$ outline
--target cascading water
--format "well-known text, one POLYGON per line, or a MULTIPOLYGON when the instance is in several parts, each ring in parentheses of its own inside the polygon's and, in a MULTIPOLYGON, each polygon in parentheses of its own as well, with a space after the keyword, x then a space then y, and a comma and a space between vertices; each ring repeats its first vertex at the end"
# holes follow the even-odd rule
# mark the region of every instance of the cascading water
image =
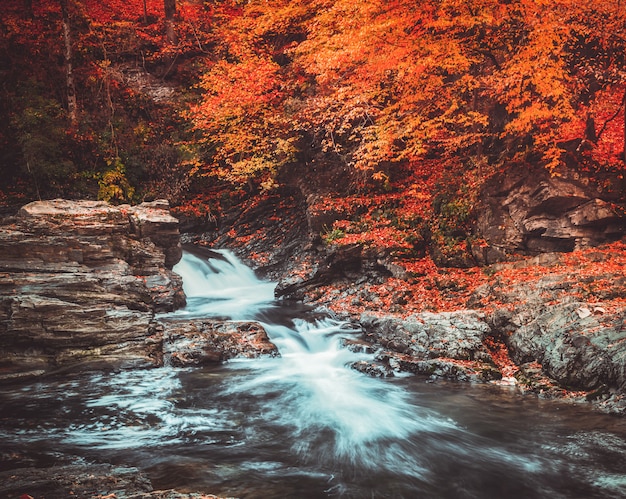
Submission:
POLYGON ((148 473, 155 488, 198 491, 239 498, 313 499, 326 497, 379 498, 606 498, 626 497, 626 421, 592 413, 587 408, 566 406, 527 397, 492 386, 425 382, 419 378, 399 377, 388 379, 370 378, 350 368, 352 363, 372 356, 343 348, 343 339, 359 333, 351 324, 308 314, 274 300, 274 284, 262 281, 230 253, 222 250, 208 259, 186 253, 175 269, 183 277, 188 306, 166 317, 170 320, 213 318, 260 321, 280 351, 280 357, 232 361, 225 365, 203 368, 134 370, 103 374, 85 373, 0 387, 0 457, 17 451, 36 462, 55 462, 60 454, 139 467, 148 473))
MULTIPOLYGON (((187 307, 179 315, 227 317, 234 320, 259 320, 281 353, 280 358, 234 362, 229 365, 232 374, 222 396, 254 401, 255 415, 248 414, 250 421, 261 418, 260 426, 270 422, 278 428, 300 465, 334 470, 337 475, 329 482, 328 493, 358 497, 364 492, 352 480, 367 483, 371 477, 378 477, 390 488, 384 493, 375 489, 371 496, 412 497, 418 491, 425 493, 441 480, 441 472, 433 463, 445 456, 451 469, 455 467, 460 475, 480 474, 487 483, 475 490, 476 496, 489 496, 492 478, 485 480, 484 467, 524 478, 510 489, 520 494, 534 475, 559 472, 553 461, 532 453, 518 453, 470 432, 450 418, 443 416, 412 398, 404 385, 366 376, 350 368, 355 361, 372 359, 373 355, 351 351, 343 347, 343 339, 359 332, 347 324, 328 318, 313 320, 294 318, 285 326, 283 315, 279 324, 271 320, 273 310, 280 308, 274 300, 274 284, 260 279, 228 251, 220 251, 218 257, 207 261, 187 253, 175 269, 183 278, 185 292, 190 299, 187 307)), ((468 482, 464 493, 472 497, 473 478, 465 475, 461 482, 468 482)), ((446 497, 445 486, 440 485, 435 495, 446 497)), ((458 497, 458 489, 451 496, 458 497)))
MULTIPOLYGON (((434 418, 425 411, 410 404, 404 391, 397 387, 363 375, 351 369, 350 364, 371 356, 342 348, 342 339, 359 332, 345 323, 328 318, 310 321, 294 318, 289 325, 271 323, 267 311, 275 307, 273 283, 261 280, 229 252, 224 251, 209 262, 187 253, 174 270, 182 276, 189 305, 177 315, 196 317, 218 316, 236 320, 259 320, 280 352, 280 358, 230 364, 234 372, 240 367, 246 372, 252 370, 254 374, 231 384, 226 391, 233 396, 244 394, 271 401, 264 407, 264 416, 290 430, 294 449, 303 460, 335 461, 352 463, 362 467, 395 467, 403 461, 410 436, 419 432, 443 433, 454 429, 454 425, 448 420, 434 418), (387 446, 390 441, 405 442, 401 445, 387 446)), ((418 463, 402 463, 404 471, 418 463)), ((415 472, 421 474, 424 469, 418 465, 415 472)))

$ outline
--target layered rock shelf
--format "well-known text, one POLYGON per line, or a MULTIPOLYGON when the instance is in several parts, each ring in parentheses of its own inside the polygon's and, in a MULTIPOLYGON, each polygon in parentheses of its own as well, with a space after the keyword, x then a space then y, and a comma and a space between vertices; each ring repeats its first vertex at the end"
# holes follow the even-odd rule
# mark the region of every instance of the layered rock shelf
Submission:
POLYGON ((154 314, 173 310, 185 304, 181 280, 171 269, 181 255, 177 220, 170 215, 167 201, 157 201, 136 206, 111 206, 103 202, 53 200, 29 203, 0 227, 0 351, 1 355, 0 378, 7 378, 81 367, 147 367, 160 363, 161 335, 154 314))

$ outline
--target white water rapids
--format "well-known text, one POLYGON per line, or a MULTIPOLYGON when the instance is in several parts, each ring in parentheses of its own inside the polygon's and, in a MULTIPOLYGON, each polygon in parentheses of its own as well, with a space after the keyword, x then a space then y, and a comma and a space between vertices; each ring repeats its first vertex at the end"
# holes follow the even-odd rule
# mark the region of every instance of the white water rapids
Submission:
POLYGON ((183 277, 184 290, 188 300, 188 307, 177 314, 193 317, 227 317, 233 320, 259 320, 280 352, 280 358, 230 363, 232 369, 254 370, 254 374, 227 389, 233 397, 243 393, 271 401, 264 408, 264 417, 290 430, 294 450, 305 460, 313 459, 347 461, 364 467, 375 466, 414 468, 414 473, 421 475, 425 469, 416 461, 406 463, 403 458, 409 450, 405 448, 411 435, 430 433, 442 434, 455 429, 454 423, 448 419, 438 418, 424 409, 411 405, 404 390, 381 380, 365 376, 350 368, 351 363, 373 357, 367 354, 354 352, 342 346, 342 340, 357 333, 350 325, 328 318, 312 322, 296 318, 287 325, 269 322, 267 311, 275 307, 274 283, 260 280, 230 252, 221 251, 221 257, 206 261, 187 252, 174 270, 183 277))
POLYGON ((428 381, 420 377, 371 378, 350 368, 355 361, 371 359, 372 355, 343 348, 343 340, 360 334, 356 327, 273 299, 274 283, 263 281, 226 250, 205 258, 186 253, 175 269, 183 278, 188 307, 163 318, 167 320, 216 319, 259 320, 280 352, 280 357, 230 361, 224 365, 73 374, 0 386, 0 473, 4 456, 19 454, 35 463, 54 465, 62 456, 138 467, 148 474, 155 489, 173 489, 247 499, 389 498, 482 499, 574 499, 626 497, 626 421, 593 413, 588 408, 567 406, 491 386, 428 381))

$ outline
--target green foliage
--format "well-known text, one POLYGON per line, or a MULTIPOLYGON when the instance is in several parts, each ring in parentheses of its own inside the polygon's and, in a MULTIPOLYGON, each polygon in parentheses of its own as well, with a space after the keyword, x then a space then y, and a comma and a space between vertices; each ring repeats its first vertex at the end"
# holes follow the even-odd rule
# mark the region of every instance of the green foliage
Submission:
POLYGON ((321 234, 322 240, 327 244, 331 244, 338 240, 343 238, 345 236, 345 232, 341 229, 334 227, 330 228, 324 224, 323 228, 323 232, 321 234))
POLYGON ((125 168, 120 159, 116 157, 116 160, 110 165, 112 168, 105 172, 101 177, 99 181, 99 186, 98 199, 109 202, 120 203, 133 201, 135 190, 130 184, 126 176, 125 168))

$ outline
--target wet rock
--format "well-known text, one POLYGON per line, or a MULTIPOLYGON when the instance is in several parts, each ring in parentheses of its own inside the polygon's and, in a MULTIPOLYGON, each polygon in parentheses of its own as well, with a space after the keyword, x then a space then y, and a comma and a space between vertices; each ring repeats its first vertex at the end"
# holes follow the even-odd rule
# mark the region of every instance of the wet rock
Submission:
POLYGON ((172 320, 163 322, 164 331, 163 340, 164 363, 179 367, 195 366, 226 361, 235 358, 254 358, 262 356, 278 356, 278 351, 275 345, 271 343, 263 327, 258 322, 226 321, 214 321, 198 320, 181 322, 172 320))
POLYGON ((385 362, 381 362, 369 361, 362 360, 351 364, 351 368, 357 371, 372 377, 380 378, 393 377, 394 373, 393 368, 389 364, 385 362))
POLYGON ((387 359, 391 366, 400 371, 421 375, 426 375, 433 379, 446 379, 469 382, 484 382, 502 379, 500 371, 490 362, 470 361, 461 361, 454 359, 450 359, 440 358, 421 360, 415 357, 404 355, 400 355, 393 353, 386 353, 387 359))
POLYGON ((8 499, 44 498, 49 499, 85 498, 104 499, 218 499, 217 496, 193 492, 183 493, 172 490, 154 490, 148 477, 137 469, 132 467, 116 466, 109 464, 69 464, 38 468, 27 467, 0 471, 0 495, 8 499))
POLYGON ((434 313, 425 312, 407 317, 409 318, 380 317, 370 313, 362 314, 360 321, 368 341, 382 345, 384 348, 419 359, 447 358, 461 360, 476 360, 484 362, 491 362, 491 357, 483 345, 483 339, 490 333, 490 329, 485 320, 484 316, 477 311, 465 311, 434 313))
POLYGON ((315 295, 317 290, 321 286, 333 283, 349 283, 357 286, 366 282, 372 284, 393 276, 400 276, 399 266, 392 263, 389 257, 390 250, 382 248, 378 249, 365 247, 361 244, 353 244, 351 245, 333 245, 318 248, 316 253, 307 255, 315 257, 315 263, 308 265, 308 272, 300 272, 294 277, 288 277, 279 281, 275 291, 277 297, 302 300, 306 300, 315 295))
POLYGON ((442 378, 467 381, 488 381, 502 378, 501 372, 494 366, 491 356, 483 344, 483 340, 491 332, 483 314, 468 310, 464 311, 437 313, 422 313, 403 318, 388 316, 380 317, 371 313, 363 313, 360 320, 367 341, 382 348, 375 358, 384 367, 368 366, 361 366, 361 371, 375 375, 382 375, 389 371, 398 371, 429 376, 433 378, 442 378))
POLYGON ((79 497, 86 498, 106 496, 120 498, 136 497, 136 494, 149 493, 152 489, 149 480, 135 468, 117 467, 107 464, 96 464, 90 465, 75 464, 44 468, 23 468, 0 472, 0 496, 17 499, 30 496, 34 498, 44 497, 48 499, 66 499, 70 497, 79 497))
POLYGON ((136 206, 111 206, 104 202, 53 200, 31 203, 21 208, 16 216, 6 220, 0 231, 0 379, 67 369, 147 367, 160 363, 160 341, 158 325, 154 319, 156 313, 174 310, 185 304, 181 278, 170 270, 180 257, 177 222, 169 213, 167 202, 159 201, 136 206))
MULTIPOLYGON (((503 290, 494 282, 478 292, 482 295, 487 294, 497 301, 509 305, 497 309, 489 315, 488 320, 493 334, 501 339, 507 347, 509 356, 520 368, 517 378, 525 388, 545 396, 563 396, 566 392, 579 391, 586 393, 585 397, 603 410, 610 412, 624 412, 623 399, 626 392, 626 310, 600 302, 590 302, 580 301, 580 288, 593 287, 595 281, 588 282, 576 275, 562 274, 551 274, 530 283, 520 283, 503 290)), ((623 293, 623 283, 619 277, 601 276, 604 295, 613 297, 623 293)), ((479 301, 478 297, 469 301, 479 301)))

